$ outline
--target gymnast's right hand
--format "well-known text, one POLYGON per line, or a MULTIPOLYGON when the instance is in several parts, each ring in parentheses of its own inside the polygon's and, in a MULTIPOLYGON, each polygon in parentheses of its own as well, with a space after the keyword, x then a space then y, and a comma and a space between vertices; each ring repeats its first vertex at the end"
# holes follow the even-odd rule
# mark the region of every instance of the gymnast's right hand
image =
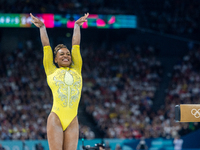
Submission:
POLYGON ((30 13, 31 18, 32 18, 31 22, 37 27, 40 28, 44 26, 44 24, 41 20, 36 17, 31 14, 33 13, 30 13))

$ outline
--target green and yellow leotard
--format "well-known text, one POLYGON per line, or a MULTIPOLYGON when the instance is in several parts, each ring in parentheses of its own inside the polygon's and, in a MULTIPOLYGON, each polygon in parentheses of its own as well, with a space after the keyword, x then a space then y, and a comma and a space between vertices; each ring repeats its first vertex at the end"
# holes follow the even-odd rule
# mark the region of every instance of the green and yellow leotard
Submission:
POLYGON ((82 86, 82 77, 81 73, 82 65, 82 58, 80 53, 80 49, 79 45, 74 45, 71 52, 72 58, 72 65, 69 67, 65 67, 57 68, 53 62, 53 54, 52 50, 50 46, 44 46, 44 52, 43 63, 46 75, 47 75, 47 82, 52 92, 53 96, 53 106, 51 111, 57 114, 61 122, 62 127, 64 131, 68 126, 77 114, 79 102, 80 101, 82 86))

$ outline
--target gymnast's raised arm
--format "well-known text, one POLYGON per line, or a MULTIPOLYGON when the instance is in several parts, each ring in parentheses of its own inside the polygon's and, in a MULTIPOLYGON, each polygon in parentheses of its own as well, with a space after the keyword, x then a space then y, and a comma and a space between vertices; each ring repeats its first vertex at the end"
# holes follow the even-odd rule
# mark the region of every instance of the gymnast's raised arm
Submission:
POLYGON ((75 45, 80 45, 80 27, 83 23, 87 21, 86 19, 89 15, 89 13, 86 14, 75 22, 73 35, 72 40, 72 46, 75 45))
POLYGON ((50 46, 49 39, 47 33, 46 28, 43 22, 39 19, 32 15, 32 13, 30 13, 30 15, 32 19, 32 21, 31 21, 34 25, 40 29, 40 34, 41 40, 43 47, 46 46, 50 46))

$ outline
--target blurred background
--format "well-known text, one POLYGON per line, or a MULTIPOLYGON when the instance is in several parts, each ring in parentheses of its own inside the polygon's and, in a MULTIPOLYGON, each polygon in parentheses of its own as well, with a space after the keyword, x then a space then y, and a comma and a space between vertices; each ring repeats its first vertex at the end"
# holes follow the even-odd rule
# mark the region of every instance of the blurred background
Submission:
POLYGON ((178 145, 185 150, 200 150, 200 122, 181 123, 175 121, 175 106, 181 104, 200 104, 200 98, 200 17, 200 0, 194 0, 95 0, 45 0, 41 1, 29 0, 0 0, 0 149, 13 150, 48 150, 48 146, 46 134, 46 121, 52 106, 52 94, 47 84, 42 61, 43 57, 43 52, 38 29, 31 24, 29 12, 43 20, 46 26, 52 48, 61 43, 65 44, 70 50, 74 23, 78 18, 89 12, 88 22, 84 24, 81 30, 81 52, 83 60, 82 74, 83 78, 83 90, 78 112, 80 139, 77 150, 82 150, 82 140, 87 145, 93 146, 97 143, 104 143, 107 150, 138 150, 142 148, 152 150, 174 150, 176 145, 175 139, 179 139, 178 145))

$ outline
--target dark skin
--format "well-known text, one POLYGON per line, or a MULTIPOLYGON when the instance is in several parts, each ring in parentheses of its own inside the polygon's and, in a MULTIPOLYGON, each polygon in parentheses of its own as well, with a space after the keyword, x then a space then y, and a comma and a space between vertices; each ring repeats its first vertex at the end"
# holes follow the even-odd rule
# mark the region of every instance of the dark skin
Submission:
MULTIPOLYGON (((50 150, 76 150, 77 148, 79 133, 79 126, 77 116, 75 117, 65 131, 64 132, 60 121, 57 115, 53 112, 51 112, 48 117, 47 122, 47 136, 50 150)), ((70 51, 66 48, 61 48, 61 49, 57 51, 57 53, 55 57, 55 63, 57 63, 59 68, 62 67, 68 67, 70 66, 72 61, 70 51)), ((35 17, 30 13, 30 15, 32 19, 32 23, 37 27, 40 29, 40 34, 41 40, 43 47, 46 46, 50 46, 49 40, 44 23, 42 21, 35 17)), ((72 40, 72 46, 75 45, 80 45, 80 26, 88 20, 86 20, 89 15, 89 12, 75 22, 73 35, 72 40)))
POLYGON ((59 67, 69 67, 70 66, 72 61, 71 60, 71 56, 70 51, 66 48, 62 48, 59 50, 58 51, 55 58, 55 63, 57 63, 59 67))

